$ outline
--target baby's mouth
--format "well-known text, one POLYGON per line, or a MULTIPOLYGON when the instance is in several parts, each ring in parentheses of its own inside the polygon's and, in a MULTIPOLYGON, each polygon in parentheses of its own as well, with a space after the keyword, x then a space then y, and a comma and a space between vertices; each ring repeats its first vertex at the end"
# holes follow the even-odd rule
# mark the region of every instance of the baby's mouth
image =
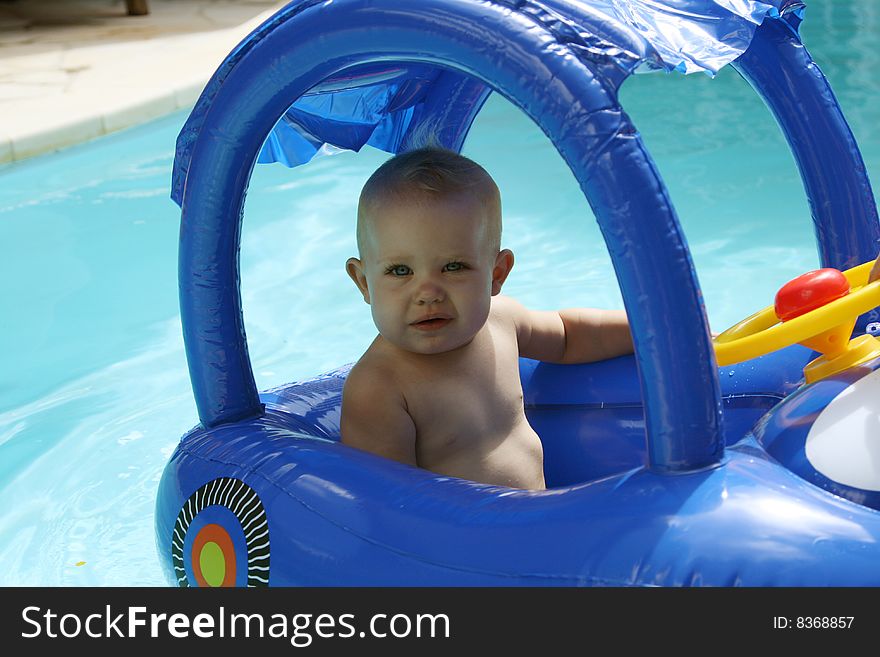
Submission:
POLYGON ((411 323, 411 326, 419 330, 427 331, 436 330, 442 328, 452 321, 452 318, 447 316, 432 316, 411 323))

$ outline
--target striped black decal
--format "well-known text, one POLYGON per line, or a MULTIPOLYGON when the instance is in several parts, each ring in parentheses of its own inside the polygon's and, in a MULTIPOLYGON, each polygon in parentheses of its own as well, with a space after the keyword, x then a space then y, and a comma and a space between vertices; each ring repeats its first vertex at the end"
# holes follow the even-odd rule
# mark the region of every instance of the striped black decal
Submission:
POLYGON ((268 586, 270 556, 268 523, 263 505, 257 494, 241 480, 230 478, 219 478, 205 484, 189 497, 182 507, 177 517, 173 531, 171 548, 173 564, 179 587, 186 587, 190 586, 184 565, 184 543, 187 531, 195 517, 205 508, 216 505, 222 506, 232 512, 238 520, 245 536, 247 553, 247 587, 268 586))

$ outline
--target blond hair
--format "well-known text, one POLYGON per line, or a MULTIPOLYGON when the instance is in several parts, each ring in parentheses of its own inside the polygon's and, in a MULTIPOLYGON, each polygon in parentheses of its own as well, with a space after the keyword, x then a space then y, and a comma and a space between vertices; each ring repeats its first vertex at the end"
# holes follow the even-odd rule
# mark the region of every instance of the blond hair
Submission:
POLYGON ((488 220, 486 228, 489 243, 494 252, 500 251, 501 227, 501 208, 500 193, 496 184, 486 170, 474 161, 451 150, 433 146, 428 146, 396 155, 379 167, 366 182, 361 192, 358 205, 357 242, 359 251, 363 253, 365 216, 379 203, 421 196, 431 200, 461 194, 471 195, 486 208, 488 220))

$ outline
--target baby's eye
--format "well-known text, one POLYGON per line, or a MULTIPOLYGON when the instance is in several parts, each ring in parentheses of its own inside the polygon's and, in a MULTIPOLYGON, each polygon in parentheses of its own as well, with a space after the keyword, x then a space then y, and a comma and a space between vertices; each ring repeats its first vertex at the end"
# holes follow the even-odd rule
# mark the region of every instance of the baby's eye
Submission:
POLYGON ((461 271, 465 269, 464 263, 455 261, 449 263, 444 267, 444 271, 449 272, 454 272, 461 271))
POLYGON ((386 273, 391 275, 401 277, 406 276, 412 273, 412 270, 406 265, 399 264, 397 265, 391 265, 386 269, 386 273))

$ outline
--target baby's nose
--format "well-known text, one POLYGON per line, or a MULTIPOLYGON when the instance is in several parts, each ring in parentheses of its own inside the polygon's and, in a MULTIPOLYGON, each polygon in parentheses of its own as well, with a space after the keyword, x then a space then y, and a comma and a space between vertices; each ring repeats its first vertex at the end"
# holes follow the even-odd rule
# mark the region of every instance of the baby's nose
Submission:
POLYGON ((442 287, 430 281, 425 281, 418 289, 415 299, 417 304, 422 305, 442 302, 445 298, 445 293, 442 287))

